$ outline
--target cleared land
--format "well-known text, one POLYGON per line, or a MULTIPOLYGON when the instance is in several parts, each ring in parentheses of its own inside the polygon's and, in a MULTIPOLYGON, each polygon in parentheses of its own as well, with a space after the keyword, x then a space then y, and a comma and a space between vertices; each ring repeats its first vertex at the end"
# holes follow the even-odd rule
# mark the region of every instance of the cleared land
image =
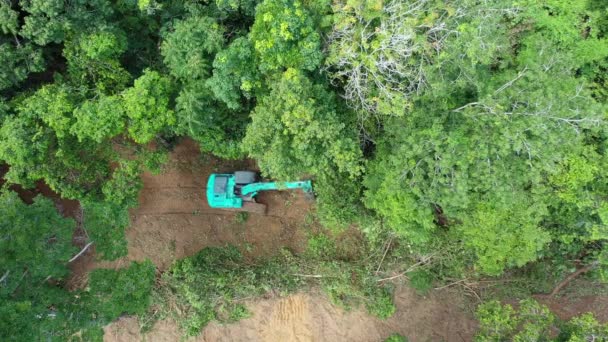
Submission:
MULTIPOLYGON (((131 211, 131 226, 127 229, 128 255, 114 262, 96 262, 94 248, 90 249, 74 262, 70 264, 73 274, 69 284, 72 288, 86 286, 87 272, 95 268, 120 268, 135 260, 151 259, 161 271, 167 269, 174 260, 192 255, 207 246, 238 245, 248 258, 272 255, 282 248, 288 248, 297 253, 304 250, 306 242, 306 227, 311 224, 310 212, 315 207, 300 191, 288 192, 270 191, 260 195, 259 200, 269 206, 267 215, 249 214, 246 220, 238 220, 235 212, 213 209, 207 206, 205 196, 206 179, 210 173, 257 168, 252 161, 224 161, 200 154, 198 147, 192 140, 185 140, 174 149, 163 172, 157 176, 146 172, 142 176, 144 187, 139 196, 139 207, 131 211)), ((369 315, 362 310, 345 311, 331 304, 321 293, 300 293, 281 298, 271 296, 246 302, 253 316, 233 324, 210 323, 200 336, 188 341, 380 341, 396 331, 414 341, 470 341, 474 333, 476 324, 462 296, 450 290, 434 291, 427 297, 419 296, 409 287, 399 286, 395 293, 396 313, 390 319, 383 321, 369 315)), ((104 340, 108 342, 129 341, 177 341, 182 338, 175 322, 168 320, 159 321, 147 335, 141 335, 137 318, 125 316, 106 327, 104 340)), ((584 312, 593 311, 602 322, 608 320, 608 297, 577 293, 577 288, 584 287, 585 283, 574 282, 566 293, 569 297, 555 299, 537 298, 562 318, 566 319, 584 312)), ((60 198, 40 181, 35 189, 25 190, 19 187, 13 187, 27 203, 39 194, 52 198, 63 216, 75 218, 79 223, 73 238, 74 245, 82 247, 87 243, 86 234, 80 224, 82 214, 78 202, 60 198)), ((1 168, 0 175, 7 170, 1 168)))

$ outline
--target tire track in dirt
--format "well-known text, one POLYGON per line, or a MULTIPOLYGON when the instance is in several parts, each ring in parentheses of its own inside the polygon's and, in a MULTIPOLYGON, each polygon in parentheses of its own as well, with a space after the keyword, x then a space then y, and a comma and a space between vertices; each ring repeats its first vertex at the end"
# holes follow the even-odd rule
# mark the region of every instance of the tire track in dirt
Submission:
POLYGON ((312 334, 313 328, 307 298, 302 294, 296 294, 285 298, 280 299, 278 303, 271 308, 269 318, 267 323, 261 326, 259 333, 262 340, 267 341, 288 341, 305 342, 314 341, 312 334))
POLYGON ((229 244, 240 246, 245 255, 254 257, 274 255, 281 248, 285 247, 297 252, 302 250, 306 241, 304 232, 297 228, 301 226, 307 213, 312 209, 312 204, 304 199, 304 194, 298 191, 288 192, 272 191, 261 193, 259 197, 260 202, 268 205, 267 215, 249 214, 246 222, 236 222, 236 211, 209 208, 206 199, 206 182, 210 173, 232 172, 238 170, 256 169, 251 161, 224 161, 200 154, 197 144, 191 140, 186 139, 175 147, 164 170, 158 176, 146 172, 142 174, 143 187, 139 195, 139 206, 130 211, 131 224, 126 233, 128 244, 128 256, 113 262, 95 262, 89 265, 89 270, 96 267, 113 268, 125 267, 131 261, 141 261, 147 258, 152 260, 161 271, 167 269, 174 260, 193 255, 207 246, 223 246, 229 244))
MULTIPOLYGON (((187 339, 188 342, 211 342, 219 341, 242 342, 359 342, 382 341, 394 333, 399 333, 413 342, 440 341, 453 342, 471 341, 476 328, 472 313, 462 309, 458 297, 446 291, 434 292, 425 297, 416 295, 414 290, 405 286, 399 286, 395 292, 397 310, 393 316, 384 321, 369 315, 361 308, 346 311, 331 304, 325 296, 314 293, 297 293, 286 297, 255 300, 246 303, 253 316, 233 324, 210 323, 199 336, 187 339)), ((133 326, 137 326, 137 319, 129 318, 106 327, 104 341, 109 342, 125 341, 124 336, 132 338, 128 341, 177 341, 180 334, 176 322, 169 320, 160 321, 147 335, 132 336, 133 326)))

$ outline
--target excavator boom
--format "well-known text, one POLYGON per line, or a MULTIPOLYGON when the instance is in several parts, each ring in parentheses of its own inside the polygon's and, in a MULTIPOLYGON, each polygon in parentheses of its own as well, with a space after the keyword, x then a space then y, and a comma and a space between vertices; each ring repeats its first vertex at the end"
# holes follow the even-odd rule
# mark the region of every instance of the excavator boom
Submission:
POLYGON ((250 196, 254 197, 259 191, 270 190, 298 189, 302 189, 306 192, 312 192, 312 186, 311 181, 307 181, 283 182, 267 182, 253 183, 245 185, 241 190, 241 194, 245 196, 250 196))

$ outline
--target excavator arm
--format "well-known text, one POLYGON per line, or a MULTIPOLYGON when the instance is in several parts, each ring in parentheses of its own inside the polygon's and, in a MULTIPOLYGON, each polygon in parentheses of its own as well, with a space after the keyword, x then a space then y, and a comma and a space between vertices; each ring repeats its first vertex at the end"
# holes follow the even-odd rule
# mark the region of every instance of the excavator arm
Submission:
POLYGON ((242 187, 241 191, 241 195, 244 196, 252 197, 256 196, 259 191, 272 190, 298 189, 302 189, 306 192, 312 192, 312 185, 310 180, 305 181, 287 182, 264 182, 254 183, 248 184, 242 187))

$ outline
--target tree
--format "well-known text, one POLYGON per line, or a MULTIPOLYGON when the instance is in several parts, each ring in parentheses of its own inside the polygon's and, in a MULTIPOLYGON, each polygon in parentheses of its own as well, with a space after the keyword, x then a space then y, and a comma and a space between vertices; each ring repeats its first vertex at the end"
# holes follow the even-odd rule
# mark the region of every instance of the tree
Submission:
POLYGON ((117 204, 110 202, 101 202, 89 200, 80 203, 83 209, 83 224, 89 236, 90 240, 94 242, 96 255, 99 259, 106 260, 114 260, 120 257, 127 255, 127 241, 125 237, 125 229, 129 226, 130 222, 128 208, 121 204, 117 204))
POLYGON ((347 114, 338 112, 334 97, 320 85, 314 84, 300 71, 289 68, 281 77, 272 83, 270 93, 262 97, 251 115, 252 121, 243 140, 243 148, 258 161, 261 171, 265 174, 278 179, 294 179, 306 173, 320 175, 338 172, 355 177, 362 173, 361 154, 352 129, 349 125, 347 114))
MULTIPOLYGON (((4 42, 0 36, 0 90, 4 90, 17 85, 24 81, 30 73, 43 71, 45 66, 41 51, 42 50, 35 48, 31 43, 16 47, 9 43, 4 42)), ((0 22, 3 20, 0 17, 0 22)))
POLYGON ((127 39, 126 35, 122 30, 115 28, 108 28, 88 34, 80 34, 66 42, 63 52, 68 64, 68 73, 72 82, 80 86, 86 85, 89 87, 106 94, 114 94, 124 89, 131 82, 131 76, 128 71, 123 68, 119 59, 127 49, 127 39))
POLYGON ((298 68, 311 71, 317 68, 321 62, 322 56, 320 49, 320 35, 315 29, 315 24, 309 12, 299 0, 265 0, 256 7, 255 20, 249 37, 259 58, 259 68, 264 73, 275 71, 282 71, 288 68, 298 68))
POLYGON ((212 93, 203 81, 189 83, 180 93, 176 101, 177 120, 176 133, 189 136, 199 142, 202 151, 211 153, 224 158, 232 159, 241 158, 243 154, 240 147, 240 142, 245 133, 245 129, 248 120, 246 112, 234 112, 228 109, 223 102, 215 100, 212 93))
POLYGON ((0 195, 0 218, 0 231, 2 235, 0 246, 3 252, 0 258, 0 263, 2 267, 2 293, 11 294, 23 283, 35 282, 39 283, 51 278, 59 280, 67 276, 68 272, 67 262, 76 250, 71 244, 71 236, 75 226, 74 220, 65 219, 58 215, 53 203, 47 199, 36 197, 32 205, 27 205, 18 197, 16 193, 3 191, 0 195))
POLYGON ((0 2, 0 31, 5 34, 16 34, 18 27, 18 19, 19 13, 11 8, 11 3, 3 1, 4 2, 0 2))
MULTIPOLYGON (((384 118, 381 128, 382 136, 376 142, 377 149, 366 178, 366 205, 379 213, 391 229, 398 232, 426 252, 434 249, 431 243, 438 234, 440 225, 451 231, 444 238, 464 241, 465 255, 477 255, 476 268, 484 273, 498 275, 507 267, 517 267, 535 259, 566 240, 556 236, 574 229, 570 236, 589 236, 591 227, 598 221, 591 215, 563 215, 554 210, 564 206, 556 203, 550 181, 568 159, 595 151, 604 158, 602 144, 604 133, 603 105, 593 100, 586 79, 578 76, 577 69, 603 55, 600 41, 590 37, 585 44, 598 47, 596 51, 578 50, 576 57, 563 47, 576 42, 577 22, 570 23, 566 18, 531 14, 547 10, 533 5, 522 12, 512 8, 503 7, 504 17, 496 17, 485 5, 470 3, 465 15, 457 17, 459 36, 449 37, 443 42, 444 50, 431 65, 424 67, 426 90, 413 98, 413 107, 403 118, 384 118), (559 36, 557 31, 546 32, 545 23, 538 27, 522 26, 514 38, 508 23, 519 25, 521 20, 556 20, 551 25, 567 25, 566 36, 559 36), (513 51, 511 39, 520 40, 523 44, 513 51), (573 220, 564 223, 566 216, 573 220)), ((603 201, 579 188, 575 201, 580 205, 592 198, 594 209, 603 201)), ((577 175, 583 188, 588 188, 589 174, 577 175)))
POLYGON ((164 58, 164 62, 167 66, 172 75, 184 81, 203 79, 207 78, 210 73, 212 60, 216 52, 220 51, 224 43, 224 28, 218 24, 215 19, 208 17, 195 17, 197 16, 178 21, 174 25, 174 30, 166 35, 161 47, 161 52, 164 58))
POLYGON ((68 296, 51 283, 61 282, 69 275, 67 262, 77 250, 70 242, 75 225, 74 220, 62 218, 57 212, 54 205, 49 199, 36 197, 31 205, 26 205, 15 192, 1 191, 0 197, 0 247, 2 251, 0 258, 1 269, 0 282, 0 299, 3 304, 0 308, 0 337, 4 340, 29 340, 46 339, 57 334, 52 331, 58 329, 59 325, 54 325, 56 313, 54 306, 62 304, 68 296))
POLYGON ((11 166, 5 177, 10 183, 21 184, 27 187, 33 186, 34 181, 44 179, 49 186, 66 198, 80 198, 97 188, 110 173, 107 159, 111 152, 111 146, 87 141, 80 142, 69 133, 73 120, 71 113, 77 101, 73 93, 63 85, 50 85, 40 89, 29 97, 23 98, 4 120, 0 129, 0 159, 11 166))
POLYGON ((397 1, 384 3, 380 1, 339 1, 334 3, 334 26, 328 37, 329 52, 325 68, 328 72, 332 82, 342 86, 347 103, 358 112, 362 120, 367 120, 369 115, 404 115, 412 105, 412 98, 421 92, 425 86, 424 64, 429 63, 431 55, 442 50, 442 41, 450 32, 445 26, 444 20, 451 15, 441 15, 442 9, 433 7, 432 1, 403 2, 397 1), (428 12, 433 13, 425 17, 428 12))
POLYGON ((28 1, 19 1, 19 5, 25 14, 23 27, 21 29, 21 35, 30 39, 39 45, 46 45, 50 43, 60 43, 71 33, 81 30, 85 31, 92 28, 101 26, 112 13, 112 9, 109 1, 104 0, 82 1, 74 1, 67 5, 61 0, 30 0, 28 1))
POLYGON ((227 48, 217 53, 213 62, 213 76, 208 79, 206 84, 212 90, 215 97, 224 102, 229 109, 236 110, 243 108, 243 98, 250 100, 262 87, 262 82, 256 64, 253 48, 249 40, 244 37, 239 37, 232 42, 227 48))
POLYGON ((143 144, 148 142, 164 129, 171 126, 175 123, 175 115, 174 111, 170 109, 170 102, 174 89, 171 80, 155 71, 145 70, 143 75, 134 81, 134 86, 125 90, 122 94, 125 112, 128 118, 128 131, 130 136, 135 142, 143 144))
POLYGON ((256 7, 259 2, 258 0, 216 0, 215 3, 218 9, 228 14, 232 17, 238 18, 244 21, 245 18, 254 16, 256 7))
POLYGON ((59 139, 64 138, 68 135, 73 121, 72 112, 74 110, 79 99, 74 94, 67 84, 54 84, 44 86, 38 90, 31 96, 22 102, 18 108, 20 115, 33 118, 39 119, 51 129, 59 139))
POLYGON ((608 339, 608 324, 604 323, 604 324, 599 323, 592 313, 586 313, 573 318, 566 323, 560 334, 559 338, 564 341, 573 342, 593 341, 594 340, 599 341, 608 339))
POLYGON ((138 203, 138 198, 139 192, 143 186, 143 183, 140 177, 141 171, 140 165, 137 160, 121 160, 119 166, 114 171, 111 178, 100 187, 106 201, 119 207, 126 208, 136 207, 138 203))
POLYGON ((547 209, 541 199, 527 198, 525 194, 511 193, 497 196, 489 195, 479 201, 473 211, 463 218, 462 224, 459 228, 463 235, 465 243, 478 257, 477 265, 484 274, 499 275, 508 267, 520 267, 538 258, 538 253, 544 249, 551 239, 550 234, 539 226, 547 213, 547 209))
POLYGON ((125 110, 122 98, 119 96, 102 96, 97 101, 91 100, 85 102, 79 107, 74 110, 73 114, 75 121, 70 130, 71 133, 78 137, 79 141, 90 139, 98 143, 105 141, 120 134, 124 131, 126 118, 125 110))

